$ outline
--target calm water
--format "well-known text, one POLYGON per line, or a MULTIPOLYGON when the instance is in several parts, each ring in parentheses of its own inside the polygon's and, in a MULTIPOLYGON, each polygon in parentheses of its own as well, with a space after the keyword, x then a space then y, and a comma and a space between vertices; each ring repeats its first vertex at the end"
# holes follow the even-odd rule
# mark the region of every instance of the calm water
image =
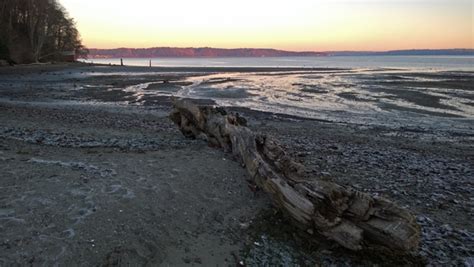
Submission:
MULTIPOLYGON (((152 66, 173 67, 301 67, 356 68, 407 68, 428 69, 451 70, 474 70, 474 56, 346 56, 338 56, 336 57, 284 57, 262 58, 156 58, 152 59, 152 66)), ((134 58, 124 58, 124 64, 134 66, 148 66, 150 59, 134 58)), ((92 59, 87 61, 90 62, 108 64, 120 64, 120 59, 116 58, 109 59, 92 59)))

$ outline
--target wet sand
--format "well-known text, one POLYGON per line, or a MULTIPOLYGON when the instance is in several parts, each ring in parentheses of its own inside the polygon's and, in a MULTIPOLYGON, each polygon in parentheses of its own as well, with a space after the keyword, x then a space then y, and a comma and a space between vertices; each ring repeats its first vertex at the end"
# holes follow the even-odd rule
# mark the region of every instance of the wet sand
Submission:
MULTIPOLYGON (((251 191, 246 182, 247 173, 229 155, 217 149, 208 147, 202 140, 186 140, 167 117, 171 108, 169 96, 148 96, 143 104, 134 93, 119 90, 131 85, 166 79, 165 90, 174 91, 173 82, 180 83, 184 77, 222 71, 214 69, 159 69, 74 65, 41 66, 0 69, 0 243, 0 265, 151 265, 174 266, 178 265, 235 266, 241 261, 250 266, 273 265, 329 265, 348 266, 422 264, 462 265, 474 258, 474 199, 473 190, 474 130, 437 132, 429 129, 403 126, 389 127, 300 118, 294 116, 255 111, 240 107, 229 108, 246 116, 252 129, 267 133, 279 139, 292 155, 311 169, 316 177, 333 180, 372 194, 386 196, 416 213, 423 230, 421 250, 413 255, 391 256, 368 252, 356 253, 345 250, 321 237, 307 242, 308 236, 291 226, 282 215, 274 210, 265 194, 251 191), (86 77, 89 88, 73 90, 85 83, 80 73, 93 71, 107 72, 112 75, 86 77), (129 76, 113 75, 117 72, 128 72, 129 76)), ((412 101, 422 101, 417 96, 405 95, 412 101)), ((202 103, 215 103, 210 100, 200 99, 202 103)))

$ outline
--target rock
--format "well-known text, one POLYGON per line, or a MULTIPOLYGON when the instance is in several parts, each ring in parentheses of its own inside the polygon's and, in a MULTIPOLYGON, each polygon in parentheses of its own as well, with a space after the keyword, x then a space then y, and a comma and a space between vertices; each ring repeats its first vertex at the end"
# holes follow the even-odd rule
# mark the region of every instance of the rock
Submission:
POLYGON ((241 229, 245 230, 249 228, 249 224, 247 223, 240 223, 239 225, 241 229))
POLYGON ((450 234, 453 230, 453 228, 447 224, 446 224, 442 226, 442 229, 445 234, 450 234))
POLYGON ((212 214, 212 218, 217 222, 221 224, 224 222, 224 216, 217 211, 214 211, 212 214))
POLYGON ((467 267, 474 267, 474 257, 468 257, 466 258, 465 258, 464 262, 464 266, 467 267))

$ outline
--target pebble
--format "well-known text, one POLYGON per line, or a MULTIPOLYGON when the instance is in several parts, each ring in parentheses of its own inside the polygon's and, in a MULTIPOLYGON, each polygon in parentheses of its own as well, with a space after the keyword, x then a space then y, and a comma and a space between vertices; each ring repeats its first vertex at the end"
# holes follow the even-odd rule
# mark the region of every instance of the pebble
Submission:
POLYGON ((464 266, 467 267, 474 267, 474 257, 468 257, 466 258, 465 258, 464 262, 464 266))

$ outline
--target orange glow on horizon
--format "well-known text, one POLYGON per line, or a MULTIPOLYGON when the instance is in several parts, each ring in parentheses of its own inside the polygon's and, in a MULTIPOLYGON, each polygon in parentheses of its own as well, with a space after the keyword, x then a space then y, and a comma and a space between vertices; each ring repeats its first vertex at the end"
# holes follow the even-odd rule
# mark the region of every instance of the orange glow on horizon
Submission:
POLYGON ((130 5, 130 1, 108 0, 95 1, 89 0, 59 0, 76 20, 85 45, 91 48, 106 48, 129 47, 143 48, 169 46, 169 47, 266 48, 300 51, 368 50, 373 51, 407 49, 474 48, 473 23, 473 5, 471 0, 333 0, 285 0, 263 1, 242 0, 238 2, 229 2, 209 0, 193 1, 182 0, 160 1, 135 0, 130 5))

